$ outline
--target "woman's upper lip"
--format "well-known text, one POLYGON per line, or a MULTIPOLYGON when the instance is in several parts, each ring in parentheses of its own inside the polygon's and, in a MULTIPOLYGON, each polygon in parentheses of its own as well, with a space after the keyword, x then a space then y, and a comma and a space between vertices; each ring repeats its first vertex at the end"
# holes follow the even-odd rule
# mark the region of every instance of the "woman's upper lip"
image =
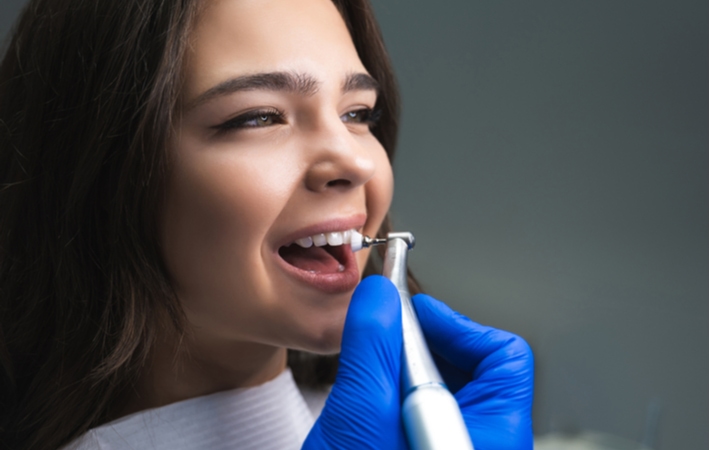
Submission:
POLYGON ((357 214, 352 216, 332 218, 321 221, 317 223, 300 228, 279 239, 277 243, 276 250, 283 246, 289 245, 298 239, 322 233, 351 230, 350 229, 360 230, 364 225, 367 218, 366 214, 357 214))

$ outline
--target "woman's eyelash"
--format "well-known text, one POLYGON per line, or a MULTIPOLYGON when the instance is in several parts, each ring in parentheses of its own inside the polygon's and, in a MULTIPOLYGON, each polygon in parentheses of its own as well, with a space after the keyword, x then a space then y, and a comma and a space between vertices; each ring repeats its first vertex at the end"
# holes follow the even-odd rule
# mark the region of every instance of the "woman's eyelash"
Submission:
MULTIPOLYGON (((266 127, 285 123, 285 114, 275 109, 267 109, 261 110, 250 111, 212 127, 221 133, 241 129, 266 127)), ((381 109, 362 108, 344 114, 341 118, 345 123, 365 124, 373 128, 378 122, 383 114, 381 109)))
POLYGON ((275 109, 268 109, 264 110, 260 110, 250 111, 229 120, 213 127, 219 131, 225 131, 248 128, 252 128, 267 127, 272 125, 284 123, 285 121, 285 115, 281 112, 275 109))
POLYGON ((380 109, 363 108, 358 110, 351 111, 341 116, 345 122, 356 123, 361 123, 366 124, 371 127, 375 126, 381 118, 382 114, 382 110, 380 109))

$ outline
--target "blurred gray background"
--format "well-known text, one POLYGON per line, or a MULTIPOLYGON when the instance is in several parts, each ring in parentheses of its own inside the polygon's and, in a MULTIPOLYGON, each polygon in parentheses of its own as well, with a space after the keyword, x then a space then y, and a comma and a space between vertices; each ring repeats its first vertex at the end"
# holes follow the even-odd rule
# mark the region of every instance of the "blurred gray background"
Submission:
POLYGON ((512 331, 528 339, 536 354, 535 434, 596 430, 647 443, 659 450, 708 449, 708 65, 708 2, 639 0, 615 1, 471 1, 373 0, 399 79, 404 101, 393 210, 396 227, 414 232, 418 241, 410 263, 427 290, 475 320, 512 331))
MULTIPOLYGON (((536 354, 535 434, 595 430, 646 443, 658 450, 708 449, 708 235, 708 3, 703 1, 616 0, 570 1, 372 0, 399 77, 404 102, 393 211, 396 227, 414 232, 418 242, 410 263, 428 291, 477 321, 512 331, 528 339, 536 354)), ((24 1, 0 1, 0 34, 5 35, 24 1)))

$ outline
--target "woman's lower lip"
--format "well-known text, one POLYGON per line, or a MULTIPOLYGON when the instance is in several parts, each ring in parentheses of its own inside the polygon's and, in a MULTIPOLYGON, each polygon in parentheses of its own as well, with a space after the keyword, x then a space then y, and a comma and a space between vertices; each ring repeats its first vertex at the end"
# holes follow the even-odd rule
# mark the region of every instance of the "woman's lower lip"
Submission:
POLYGON ((277 252, 276 257, 280 264, 290 276, 296 279, 300 282, 311 286, 323 292, 331 294, 337 294, 347 292, 352 290, 356 287, 360 280, 360 275, 355 255, 348 247, 343 253, 343 261, 340 261, 344 267, 344 271, 331 273, 324 273, 312 272, 300 269, 286 262, 277 252))

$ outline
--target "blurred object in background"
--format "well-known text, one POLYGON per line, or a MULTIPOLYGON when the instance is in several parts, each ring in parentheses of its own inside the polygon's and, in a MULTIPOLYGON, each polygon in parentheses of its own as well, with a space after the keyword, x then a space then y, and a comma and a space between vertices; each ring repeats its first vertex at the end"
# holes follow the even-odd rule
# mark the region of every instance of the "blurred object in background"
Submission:
POLYGON ((557 433, 552 433, 535 439, 534 450, 653 450, 643 445, 615 436, 597 432, 586 432, 572 435, 557 433))
POLYGON ((534 450, 653 450, 658 430, 661 412, 661 399, 655 398, 649 402, 646 410, 645 425, 642 438, 640 443, 606 433, 595 431, 585 431, 579 432, 570 430, 563 432, 551 432, 535 438, 534 450))

